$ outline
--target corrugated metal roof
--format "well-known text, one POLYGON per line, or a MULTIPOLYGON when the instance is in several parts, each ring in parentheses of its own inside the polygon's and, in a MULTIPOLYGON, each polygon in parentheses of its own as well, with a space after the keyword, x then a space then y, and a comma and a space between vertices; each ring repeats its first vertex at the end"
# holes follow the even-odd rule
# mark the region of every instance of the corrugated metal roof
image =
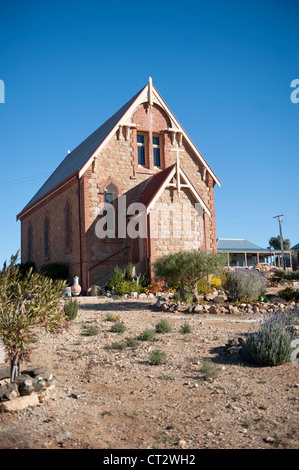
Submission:
POLYGON ((268 252, 269 250, 259 247, 259 246, 252 243, 245 239, 232 239, 218 238, 217 241, 217 249, 218 251, 243 252, 257 252, 257 251, 261 252, 263 251, 268 252))
POLYGON ((52 174, 35 195, 24 208, 22 212, 27 209, 44 196, 58 186, 64 181, 81 170, 81 169, 100 145, 136 99, 143 89, 144 87, 133 97, 126 104, 88 137, 71 152, 67 156, 52 174))

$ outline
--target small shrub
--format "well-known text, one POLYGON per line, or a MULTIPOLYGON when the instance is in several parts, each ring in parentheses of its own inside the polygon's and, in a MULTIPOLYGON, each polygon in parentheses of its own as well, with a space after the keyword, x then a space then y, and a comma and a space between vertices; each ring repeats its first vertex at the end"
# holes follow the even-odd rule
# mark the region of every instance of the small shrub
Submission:
POLYGON ((127 343, 125 342, 114 342, 110 345, 106 345, 104 348, 108 350, 123 350, 127 347, 127 343))
POLYGON ((156 326, 156 332, 159 333, 168 333, 172 331, 172 329, 169 323, 165 320, 161 320, 156 326))
POLYGON ((123 322, 116 322, 111 328, 111 332, 117 333, 120 334, 124 333, 127 329, 123 322))
POLYGON ((233 271, 228 273, 225 281, 224 288, 227 292, 230 299, 234 301, 250 301, 257 300, 261 296, 265 294, 267 283, 266 279, 259 273, 254 271, 239 271, 235 272, 233 271))
POLYGON ((68 320, 70 321, 74 320, 77 316, 78 310, 78 302, 75 300, 69 300, 66 304, 65 302, 64 309, 65 315, 66 315, 68 320))
POLYGON ((107 284, 107 290, 111 291, 115 286, 121 282, 122 282, 123 278, 123 270, 117 266, 118 267, 115 267, 112 275, 109 280, 107 284))
POLYGON ((142 273, 139 278, 139 281, 138 282, 140 286, 144 288, 144 289, 148 287, 149 281, 149 280, 144 273, 142 273))
POLYGON ((52 263, 48 263, 43 265, 40 270, 40 273, 45 276, 53 280, 67 280, 69 276, 69 269, 67 265, 63 263, 59 262, 54 262, 52 263))
POLYGON ((283 290, 278 293, 278 296, 288 301, 298 301, 299 299, 299 290, 296 290, 290 287, 287 287, 287 288, 283 290))
POLYGON ((221 277, 213 276, 210 280, 212 288, 218 289, 221 288, 222 284, 222 279, 221 277))
POLYGON ((206 295, 212 292, 213 290, 213 288, 211 284, 211 281, 205 278, 201 279, 200 279, 197 284, 197 288, 198 292, 203 294, 206 295))
POLYGON ((83 325, 83 330, 84 330, 82 334, 84 336, 95 336, 99 334, 100 333, 100 329, 97 326, 93 325, 83 325))
POLYGON ((133 280, 123 280, 117 284, 116 285, 114 289, 116 295, 122 295, 129 294, 132 292, 142 293, 144 292, 144 288, 135 281, 133 280))
POLYGON ((158 349, 157 349, 153 351, 150 358, 150 364, 152 365, 156 365, 163 364, 167 362, 167 358, 165 352, 162 351, 158 349))
POLYGON ((202 364, 201 372, 203 375, 205 379, 215 379, 217 376, 218 372, 215 366, 210 358, 205 358, 203 361, 203 366, 202 364))
POLYGON ((141 341, 154 341, 155 339, 155 332, 153 330, 147 329, 143 331, 138 338, 141 341))
POLYGON ((181 326, 181 333, 184 334, 191 333, 191 328, 189 324, 187 323, 185 323, 185 324, 181 326))
POLYGON ((161 279, 157 279, 159 280, 155 281, 148 285, 147 290, 147 292, 152 293, 158 293, 163 291, 165 286, 165 281, 161 279))
POLYGON ((106 317, 106 321, 115 322, 120 322, 121 318, 120 315, 114 314, 107 314, 106 317))
POLYGON ((263 320, 258 331, 252 332, 248 335, 242 346, 242 350, 241 351, 244 358, 249 361, 264 366, 276 366, 290 361, 291 355, 293 349, 291 345, 292 339, 287 327, 295 322, 291 315, 277 313, 263 320))
POLYGON ((132 338, 127 338, 127 346, 130 347, 135 348, 139 346, 140 344, 139 340, 137 338, 131 337, 132 338))
POLYGON ((174 301, 181 302, 188 304, 192 303, 194 299, 194 295, 184 290, 181 289, 174 293, 174 294, 172 298, 174 301))

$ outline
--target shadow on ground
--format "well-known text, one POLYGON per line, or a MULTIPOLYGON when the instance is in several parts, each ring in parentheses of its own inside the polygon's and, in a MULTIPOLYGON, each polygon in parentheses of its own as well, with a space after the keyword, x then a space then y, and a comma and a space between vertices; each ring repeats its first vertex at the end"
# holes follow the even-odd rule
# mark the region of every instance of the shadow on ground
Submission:
POLYGON ((152 309, 153 304, 149 302, 139 302, 141 301, 136 302, 132 301, 126 302, 120 302, 114 303, 112 300, 111 302, 95 304, 82 303, 79 307, 86 310, 96 310, 97 312, 118 311, 124 311, 141 310, 152 309))

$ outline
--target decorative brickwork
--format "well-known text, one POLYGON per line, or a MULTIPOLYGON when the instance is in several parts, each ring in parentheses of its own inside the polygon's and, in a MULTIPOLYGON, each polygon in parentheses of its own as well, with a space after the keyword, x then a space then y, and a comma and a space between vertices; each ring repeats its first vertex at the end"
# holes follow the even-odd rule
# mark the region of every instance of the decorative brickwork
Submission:
POLYGON ((79 276, 83 291, 87 291, 92 284, 98 283, 113 270, 114 266, 124 264, 131 261, 136 265, 136 269, 147 269, 159 256, 183 249, 192 249, 216 251, 216 229, 214 199, 214 187, 216 179, 210 169, 188 138, 153 87, 152 94, 152 105, 148 101, 148 95, 145 87, 136 98, 136 106, 132 103, 128 109, 128 115, 120 116, 119 124, 85 165, 82 174, 78 172, 56 187, 19 215, 21 221, 22 263, 30 259, 35 262, 38 268, 46 262, 60 261, 69 264, 71 277, 79 276), (157 199, 158 215, 151 212, 147 215, 148 225, 148 237, 144 239, 130 239, 124 236, 112 239, 99 239, 96 233, 96 226, 101 216, 99 212, 100 205, 105 201, 105 192, 110 184, 114 187, 117 195, 126 197, 126 208, 139 199, 152 176, 164 169, 178 163, 210 212, 196 212, 194 195, 185 184, 179 192, 176 180, 164 189, 157 199), (138 165, 137 133, 145 134, 145 166, 138 165), (49 219, 49 233, 50 255, 48 260, 44 260, 44 217, 47 212, 49 219), (154 167, 153 146, 153 137, 159 137, 160 168, 154 167), (70 211, 70 247, 66 250, 66 205, 68 201, 70 211), (32 237, 28 243, 28 233, 32 237))

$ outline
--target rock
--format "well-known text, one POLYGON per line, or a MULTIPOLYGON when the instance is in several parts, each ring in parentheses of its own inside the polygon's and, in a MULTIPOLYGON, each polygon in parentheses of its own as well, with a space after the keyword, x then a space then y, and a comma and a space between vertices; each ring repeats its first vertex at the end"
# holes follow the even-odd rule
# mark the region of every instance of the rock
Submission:
POLYGON ((226 296, 218 295, 213 299, 214 304, 215 303, 224 303, 227 299, 227 297, 226 296))
POLYGON ((193 313, 198 313, 203 311, 203 306, 198 304, 196 305, 195 306, 193 310, 193 313))
POLYGON ((194 306, 193 305, 189 305, 188 307, 188 311, 189 313, 193 313, 194 310, 194 306))
POLYGON ((158 300, 155 305, 156 308, 162 308, 162 307, 165 303, 165 301, 158 300))
POLYGON ((93 285, 91 286, 90 295, 93 296, 97 296, 101 295, 101 287, 97 285, 93 285))
POLYGON ((270 436, 269 436, 265 438, 263 438, 263 440, 264 442, 269 443, 273 443, 275 442, 275 438, 274 438, 270 436))
POLYGON ((214 314, 219 314, 220 312, 220 308, 217 306, 212 305, 211 307, 210 305, 209 313, 214 314))
POLYGON ((38 404, 39 404, 39 398, 37 394, 33 394, 29 395, 20 397, 1 403, 0 404, 0 411, 8 412, 15 411, 19 411, 24 409, 30 406, 34 406, 38 404))
POLYGON ((15 381, 18 387, 20 395, 23 396, 29 395, 34 392, 33 382, 33 378, 28 375, 24 374, 22 374, 17 377, 15 381))
POLYGON ((167 311, 169 308, 169 304, 166 302, 164 302, 162 306, 162 311, 167 311))
POLYGON ((138 298, 138 294, 139 295, 137 292, 133 291, 133 293, 132 291, 130 295, 131 297, 132 298, 138 298))
POLYGON ((1 401, 6 400, 11 400, 17 397, 19 397, 20 393, 19 395, 18 385, 15 383, 7 383, 9 384, 2 385, 0 388, 0 399, 1 401))
POLYGON ((139 299, 146 299, 147 297, 148 296, 144 293, 140 293, 139 295, 139 299))
POLYGON ((178 442, 178 446, 182 447, 186 445, 186 441, 184 439, 180 439, 178 442))

